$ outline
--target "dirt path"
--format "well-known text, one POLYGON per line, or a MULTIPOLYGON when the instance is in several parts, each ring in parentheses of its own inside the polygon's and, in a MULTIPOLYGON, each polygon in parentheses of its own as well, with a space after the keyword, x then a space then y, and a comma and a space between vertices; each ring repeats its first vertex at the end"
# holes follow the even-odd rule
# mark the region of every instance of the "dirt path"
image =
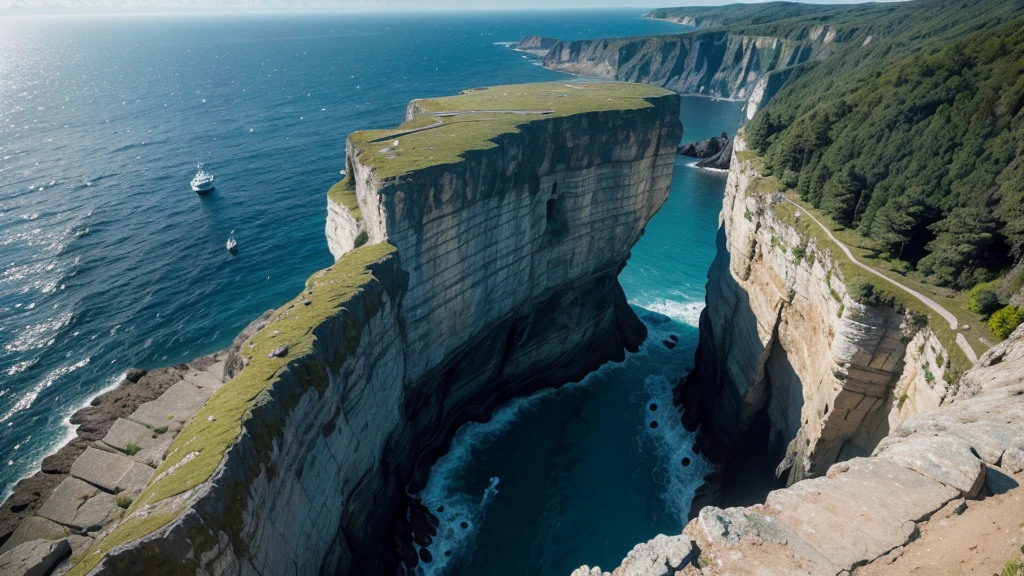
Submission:
MULTIPOLYGON (((854 570, 853 576, 990 576, 1000 574, 1007 561, 1024 555, 1024 487, 1017 487, 1003 494, 989 497, 983 500, 968 502, 966 511, 959 515, 932 519, 922 528, 920 537, 901 549, 868 565, 854 570)), ((1020 477, 1017 482, 1024 482, 1020 477)))
MULTIPOLYGON (((854 264, 872 274, 890 282, 915 297, 946 320, 954 331, 958 330, 960 324, 957 318, 953 314, 933 300, 923 294, 908 287, 858 260, 847 246, 836 238, 826 226, 802 207, 786 197, 785 200, 799 209, 801 213, 812 219, 845 254, 854 264)), ((963 351, 969 360, 973 363, 977 362, 978 358, 975 352, 962 333, 957 333, 956 340, 957 344, 963 351)))

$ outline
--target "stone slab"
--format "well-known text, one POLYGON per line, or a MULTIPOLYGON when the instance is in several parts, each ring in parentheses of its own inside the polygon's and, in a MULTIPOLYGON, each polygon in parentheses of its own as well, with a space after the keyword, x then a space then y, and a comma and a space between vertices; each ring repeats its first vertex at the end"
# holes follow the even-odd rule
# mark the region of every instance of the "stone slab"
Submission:
POLYGON ((52 569, 57 563, 71 552, 71 547, 66 539, 58 540, 36 540, 24 543, 0 556, 0 576, 44 576, 50 573, 52 569))
POLYGON ((154 472, 154 469, 144 464, 133 461, 131 466, 117 483, 123 492, 134 499, 141 494, 142 490, 146 485, 154 472))
POLYGON ((167 390, 158 399, 142 404, 128 419, 152 428, 167 427, 171 430, 177 431, 200 409, 212 393, 212 390, 199 388, 185 381, 180 381, 167 390))
POLYGON ((878 458, 860 458, 832 466, 827 477, 802 481, 786 489, 772 492, 768 497, 764 508, 798 537, 800 542, 790 542, 789 546, 797 553, 813 561, 820 555, 836 570, 848 569, 860 563, 873 560, 908 541, 916 527, 916 522, 930 515, 961 494, 957 490, 891 461, 878 458))
POLYGON ((133 421, 121 418, 116 421, 102 441, 102 446, 96 446, 101 449, 109 449, 127 453, 127 444, 132 443, 142 448, 139 452, 130 456, 134 461, 154 467, 158 466, 162 460, 174 437, 174 433, 168 429, 157 434, 156 430, 163 430, 163 428, 152 429, 133 421))
MULTIPOLYGON (((207 371, 192 371, 185 375, 184 380, 198 388, 208 389, 212 391, 215 391, 224 385, 222 377, 218 377, 208 369, 207 371)), ((224 371, 221 368, 221 373, 224 371)))
POLYGON ((92 532, 98 530, 110 522, 116 512, 121 509, 117 507, 115 495, 99 492, 87 500, 78 510, 74 520, 71 524, 72 528, 82 532, 92 532))
POLYGON ((68 477, 56 488, 51 496, 36 513, 40 516, 64 525, 72 525, 80 507, 90 498, 101 491, 97 487, 74 477, 68 477))
POLYGON ((102 451, 90 446, 73 464, 71 470, 71 476, 87 482, 113 493, 124 487, 121 483, 122 478, 126 475, 135 463, 132 459, 125 455, 102 451))
POLYGON ((38 516, 29 516, 22 520, 18 527, 0 548, 0 555, 22 544, 35 540, 58 540, 68 534, 67 528, 48 519, 38 516))
POLYGON ((892 461, 960 491, 965 498, 976 498, 984 485, 986 465, 972 453, 971 446, 961 439, 952 436, 922 435, 914 435, 906 438, 890 439, 884 440, 875 451, 875 456, 892 461))
POLYGON ((225 373, 226 363, 223 359, 206 368, 206 371, 218 378, 221 382, 225 382, 225 373))

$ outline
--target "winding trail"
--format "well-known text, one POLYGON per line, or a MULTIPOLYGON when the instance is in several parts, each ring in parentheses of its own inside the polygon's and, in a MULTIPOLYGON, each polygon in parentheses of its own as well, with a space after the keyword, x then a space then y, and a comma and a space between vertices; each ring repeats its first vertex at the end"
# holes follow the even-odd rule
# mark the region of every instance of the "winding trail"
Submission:
POLYGON ((834 236, 829 228, 798 204, 785 197, 785 201, 796 207, 800 213, 812 219, 855 265, 874 275, 883 279, 895 285, 919 300, 946 320, 956 334, 956 343, 972 363, 976 363, 978 359, 977 355, 963 334, 957 331, 960 325, 955 315, 927 296, 901 283, 858 260, 847 246, 834 236))

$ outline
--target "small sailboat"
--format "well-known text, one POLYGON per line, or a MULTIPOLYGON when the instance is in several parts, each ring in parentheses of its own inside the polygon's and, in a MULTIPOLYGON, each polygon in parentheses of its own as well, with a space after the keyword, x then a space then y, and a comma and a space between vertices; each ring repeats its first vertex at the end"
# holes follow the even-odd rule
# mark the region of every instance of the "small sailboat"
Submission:
POLYGON ((197 173, 191 181, 191 187, 194 192, 201 194, 209 191, 214 188, 214 175, 206 172, 203 167, 203 163, 199 163, 197 173))
POLYGON ((238 245, 236 240, 233 235, 234 231, 232 230, 226 243, 226 248, 230 254, 235 254, 238 250, 237 245, 238 245))

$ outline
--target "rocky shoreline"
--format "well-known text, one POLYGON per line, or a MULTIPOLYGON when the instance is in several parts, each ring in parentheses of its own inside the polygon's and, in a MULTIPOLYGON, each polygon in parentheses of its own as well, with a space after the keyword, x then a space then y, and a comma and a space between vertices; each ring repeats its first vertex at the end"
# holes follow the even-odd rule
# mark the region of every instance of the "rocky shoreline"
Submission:
POLYGON ((88 405, 74 412, 69 420, 75 428, 73 437, 42 460, 38 471, 20 480, 0 508, 0 571, 47 568, 88 547, 103 531, 105 525, 116 520, 123 506, 118 502, 112 512, 97 509, 96 522, 90 526, 77 526, 80 514, 96 496, 109 506, 115 495, 132 496, 130 486, 113 487, 114 495, 105 495, 110 487, 105 485, 101 476, 121 464, 128 463, 131 470, 138 473, 140 482, 148 481, 151 468, 158 464, 177 429, 191 417, 173 392, 190 386, 215 388, 240 369, 238 351, 244 341, 255 332, 266 318, 264 313, 237 336, 229 349, 198 357, 190 361, 148 370, 130 369, 117 385, 95 396, 88 405), (167 426, 148 427, 142 437, 151 432, 152 441, 136 440, 140 446, 129 443, 127 453, 115 438, 128 437, 145 426, 136 422, 145 411, 162 400, 172 402, 177 401, 175 411, 182 413, 165 417, 167 426), (88 499, 68 516, 68 523, 52 520, 57 506, 43 507, 60 492, 72 484, 79 488, 77 496, 88 499), (86 461, 97 457, 101 464, 90 469, 86 461), (82 459, 88 453, 94 457, 82 459), (42 540, 47 546, 37 545, 42 540))

